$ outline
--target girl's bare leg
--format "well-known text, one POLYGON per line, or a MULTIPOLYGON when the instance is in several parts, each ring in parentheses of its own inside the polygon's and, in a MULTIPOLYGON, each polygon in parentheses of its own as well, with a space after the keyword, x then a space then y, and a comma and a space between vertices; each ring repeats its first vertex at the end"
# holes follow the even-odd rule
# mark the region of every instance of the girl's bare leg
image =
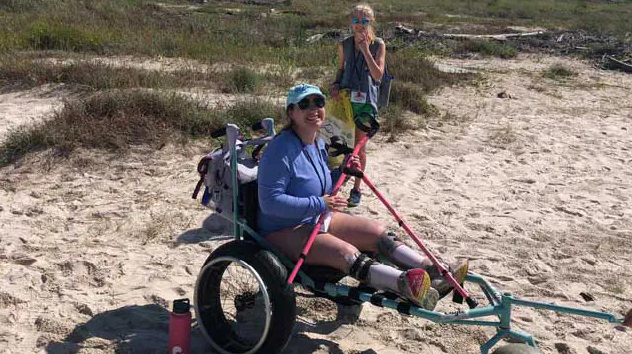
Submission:
MULTIPOLYGON (((367 162, 366 157, 366 145, 359 150, 359 152, 358 156, 359 156, 362 168, 362 171, 365 171, 367 162)), ((355 133, 355 142, 356 146, 357 144, 361 139, 365 137, 366 133, 365 132, 361 130, 356 128, 355 133)), ((359 178, 355 178, 354 186, 353 188, 359 191, 360 189, 362 180, 359 178)))

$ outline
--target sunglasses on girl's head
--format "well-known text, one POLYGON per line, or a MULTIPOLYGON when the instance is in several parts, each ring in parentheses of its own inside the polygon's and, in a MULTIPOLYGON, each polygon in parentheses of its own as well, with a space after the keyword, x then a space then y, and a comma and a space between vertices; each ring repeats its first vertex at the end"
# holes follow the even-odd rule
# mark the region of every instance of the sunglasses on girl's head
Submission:
POLYGON ((317 96, 312 99, 306 97, 299 101, 297 105, 301 110, 305 110, 310 108, 312 107, 321 108, 325 106, 325 100, 322 96, 317 96))
POLYGON ((351 20, 352 24, 356 24, 360 23, 364 26, 366 26, 370 24, 371 22, 371 20, 367 18, 364 18, 360 19, 356 17, 353 17, 351 20))

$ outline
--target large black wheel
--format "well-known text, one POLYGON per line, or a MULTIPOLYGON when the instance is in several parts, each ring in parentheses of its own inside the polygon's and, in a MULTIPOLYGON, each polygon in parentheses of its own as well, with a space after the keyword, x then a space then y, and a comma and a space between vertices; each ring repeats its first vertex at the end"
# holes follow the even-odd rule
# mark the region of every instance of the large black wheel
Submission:
POLYGON ((508 344, 500 347, 493 351, 492 354, 538 354, 539 352, 538 350, 526 344, 522 343, 511 343, 513 344, 508 344))
POLYGON ((214 251, 207 259, 198 277, 195 288, 195 308, 197 321, 202 332, 214 349, 223 354, 248 354, 279 353, 285 348, 292 334, 296 321, 296 301, 293 289, 286 285, 287 270, 274 255, 251 242, 234 241, 223 245, 214 251))

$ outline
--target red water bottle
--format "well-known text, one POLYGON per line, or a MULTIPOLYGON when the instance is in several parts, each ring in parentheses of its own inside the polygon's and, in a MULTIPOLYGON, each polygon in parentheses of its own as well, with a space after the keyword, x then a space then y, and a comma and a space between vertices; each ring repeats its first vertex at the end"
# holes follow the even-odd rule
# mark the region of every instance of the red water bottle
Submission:
POLYGON ((170 315, 169 328, 169 354, 189 354, 190 350, 191 316, 189 299, 179 299, 173 301, 173 310, 170 315))

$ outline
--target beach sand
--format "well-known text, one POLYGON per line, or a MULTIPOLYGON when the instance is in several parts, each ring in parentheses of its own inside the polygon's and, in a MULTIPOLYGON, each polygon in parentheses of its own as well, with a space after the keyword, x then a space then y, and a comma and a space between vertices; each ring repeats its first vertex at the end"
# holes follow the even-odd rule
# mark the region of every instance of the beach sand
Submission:
MULTIPOLYGON (((485 276, 497 289, 525 299, 610 312, 622 317, 632 305, 632 104, 632 75, 595 69, 587 62, 539 55, 523 55, 511 60, 490 59, 474 60, 438 59, 444 65, 479 71, 485 77, 478 84, 445 88, 427 98, 439 109, 439 116, 430 120, 427 129, 400 135, 395 142, 388 141, 388 134, 380 134, 368 145, 368 176, 434 253, 448 260, 469 257, 472 271, 485 276), (541 73, 555 63, 562 63, 578 74, 564 82, 543 78, 541 73), (596 299, 587 303, 579 293, 590 293, 596 299), (511 98, 498 98, 503 90, 511 98)), ((166 353, 169 309, 174 298, 192 297, 196 277, 207 255, 231 237, 215 225, 211 213, 190 196, 198 178, 195 168, 200 157, 210 148, 197 142, 184 147, 168 145, 159 150, 136 146, 123 155, 80 149, 67 158, 52 157, 50 150, 33 154, 16 164, 0 170, 0 353, 166 353)), ((495 331, 490 328, 443 325, 365 304, 359 320, 352 324, 335 322, 337 307, 329 301, 298 296, 299 312, 298 325, 285 353, 474 353, 495 331)), ((530 308, 515 308, 513 327, 533 334, 542 353, 594 353, 624 354, 632 352, 632 330, 622 331, 603 321, 530 308)), ((64 88, 46 87, 0 94, 0 132, 46 116, 60 106, 64 88)), ((396 222, 366 187, 362 205, 349 212, 379 220, 396 229, 396 222)), ((197 329, 193 329, 193 353, 210 350, 197 329)), ((436 310, 452 312, 467 306, 452 304, 447 297, 436 310)), ((397 234, 413 245, 400 229, 397 234)))

